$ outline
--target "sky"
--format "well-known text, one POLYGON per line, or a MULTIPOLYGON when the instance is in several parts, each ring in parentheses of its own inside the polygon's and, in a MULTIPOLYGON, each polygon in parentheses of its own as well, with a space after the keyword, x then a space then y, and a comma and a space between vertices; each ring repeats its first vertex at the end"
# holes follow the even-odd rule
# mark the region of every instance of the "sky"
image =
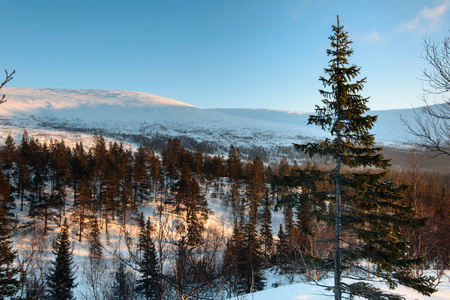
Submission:
POLYGON ((422 69, 428 66, 422 58, 424 39, 440 42, 450 34, 450 0, 258 0, 26 0, 0 0, 0 16, 3 25, 0 31, 0 69, 17 70, 14 79, 7 85, 17 87, 84 89, 107 89, 143 92, 177 100, 202 108, 260 108, 312 112, 322 99, 318 91, 322 86, 318 79, 329 61, 325 50, 330 47, 331 26, 336 25, 337 15, 353 43, 354 55, 348 60, 361 68, 360 78, 367 77, 367 82, 361 94, 370 98, 368 105, 372 110, 418 107, 423 104, 418 97, 425 82, 421 79, 422 69))

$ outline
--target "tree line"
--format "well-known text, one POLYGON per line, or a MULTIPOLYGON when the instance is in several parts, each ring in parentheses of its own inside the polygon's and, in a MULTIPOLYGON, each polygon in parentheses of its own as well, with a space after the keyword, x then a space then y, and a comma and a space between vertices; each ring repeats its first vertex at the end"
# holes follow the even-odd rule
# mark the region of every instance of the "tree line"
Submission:
MULTIPOLYGON (((94 146, 88 150, 80 143, 71 149, 62 142, 41 143, 25 133, 18 147, 9 136, 1 150, 0 195, 0 296, 22 299, 74 299, 78 264, 74 263, 73 242, 87 248, 81 276, 84 289, 79 293, 87 299, 217 299, 240 295, 263 289, 265 285, 264 270, 272 267, 292 280, 298 275, 317 281, 333 273, 334 283, 330 288, 336 299, 360 297, 368 299, 404 299, 401 295, 380 289, 370 283, 371 279, 384 281, 391 290, 403 284, 427 296, 435 292, 439 278, 449 265, 447 173, 434 174, 421 171, 417 153, 411 152, 411 172, 387 172, 392 165, 383 156, 370 131, 377 117, 366 114, 368 98, 361 95, 366 78, 358 79, 360 68, 347 61, 353 53, 347 33, 337 17, 337 26, 332 26, 331 47, 327 52, 331 59, 320 80, 325 88, 319 92, 324 98, 307 123, 320 126, 332 136, 322 141, 294 145, 298 152, 325 159, 326 165, 292 165, 284 158, 275 169, 258 158, 243 160, 237 148, 230 146, 228 158, 202 154, 198 145, 196 152, 185 150, 178 139, 169 139, 160 157, 148 146, 142 146, 134 153, 116 142, 107 144, 102 137, 96 136, 94 146), (12 241, 12 224, 15 220, 17 233, 33 236, 25 249, 18 256, 12 241), (229 209, 229 219, 221 221, 222 227, 207 222, 214 218, 210 207, 215 201, 229 209), (60 229, 52 244, 54 259, 48 263, 46 242, 50 231, 56 225, 60 229), (18 221, 12 212, 17 204, 29 221, 18 221), (118 243, 112 243, 109 229, 113 225, 119 233, 118 243), (283 219, 274 231, 274 214, 283 219), (144 216, 145 206, 151 203, 153 212, 144 216), (423 271, 433 269, 437 277, 431 277, 423 271)), ((417 114, 418 127, 409 129, 433 152, 446 155, 445 134, 449 133, 445 123, 445 102, 437 111, 427 104, 424 120, 417 114)), ((438 72, 424 72, 434 92, 447 93, 447 39, 441 51, 435 44, 426 43, 426 58, 438 72)), ((13 72, 0 87, 10 80, 13 72)))
MULTIPOLYGON (((59 287, 76 287, 52 281, 63 278, 71 279, 82 272, 87 296, 99 299, 125 295, 123 299, 132 299, 139 296, 148 299, 180 299, 238 295, 263 289, 265 285, 264 269, 274 267, 292 281, 297 274, 303 274, 311 279, 320 279, 326 273, 311 264, 311 256, 328 256, 332 225, 315 215, 318 208, 326 209, 327 203, 323 202, 318 207, 307 201, 290 204, 275 205, 291 193, 299 191, 299 187, 291 187, 286 180, 301 172, 316 173, 327 169, 309 161, 302 166, 285 158, 272 165, 263 164, 259 157, 252 160, 244 159, 237 148, 230 146, 228 157, 213 156, 184 149, 179 140, 169 139, 161 156, 145 145, 133 152, 114 142, 107 144, 103 137, 96 135, 94 145, 89 149, 78 143, 71 149, 63 141, 39 142, 25 133, 17 146, 12 137, 8 137, 0 150, 1 164, 0 190, 3 210, 10 213, 14 208, 29 219, 18 222, 16 232, 27 232, 35 240, 45 244, 51 228, 59 227, 61 231, 53 244, 54 256, 62 255, 66 261, 71 255, 70 236, 90 250, 81 272, 74 273, 75 264, 66 270, 66 277, 54 274, 61 269, 55 265, 43 268, 38 261, 42 245, 30 245, 33 255, 19 255, 22 275, 16 286, 23 298, 34 299, 59 294, 59 287), (207 199, 221 203, 230 213, 231 234, 206 225, 211 213, 207 199), (110 249, 108 228, 114 223, 123 227, 127 250, 113 252, 114 264, 104 256, 105 249, 110 249), (139 209, 152 202, 156 208, 152 215, 142 216, 139 209), (139 233, 125 232, 128 224, 138 224, 139 233), (101 275, 112 269, 111 276, 105 284, 101 275), (277 227, 273 223, 274 213, 278 215, 277 227)), ((438 174, 422 171, 417 167, 407 172, 392 172, 391 176, 399 184, 406 182, 413 183, 412 188, 404 191, 405 201, 415 209, 413 214, 430 220, 425 228, 411 231, 407 226, 401 230, 412 242, 408 253, 413 257, 428 257, 416 272, 434 265, 442 270, 449 267, 448 246, 442 236, 448 234, 448 223, 445 217, 449 199, 445 184, 449 174, 438 174)), ((300 189, 306 191, 307 185, 300 189)))

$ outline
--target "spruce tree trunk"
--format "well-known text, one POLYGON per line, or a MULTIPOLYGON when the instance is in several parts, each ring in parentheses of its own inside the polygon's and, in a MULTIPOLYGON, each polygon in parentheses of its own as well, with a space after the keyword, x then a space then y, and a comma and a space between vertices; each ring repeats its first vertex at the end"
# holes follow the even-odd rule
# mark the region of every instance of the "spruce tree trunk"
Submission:
POLYGON ((336 167, 336 177, 335 181, 336 187, 336 196, 335 211, 335 245, 334 276, 334 288, 335 300, 341 300, 341 283, 340 285, 341 277, 341 263, 340 248, 341 232, 340 234, 341 226, 341 196, 340 177, 341 167, 340 138, 340 130, 338 130, 337 135, 337 146, 336 167))
MULTIPOLYGON (((335 300, 341 300, 342 291, 341 290, 341 263, 340 248, 341 232, 340 234, 341 226, 341 189, 340 185, 341 179, 341 142, 341 112, 338 107, 337 114, 337 118, 334 126, 337 126, 336 139, 336 174, 335 183, 336 187, 335 220, 335 244, 334 277, 334 288, 335 300)), ((340 87, 338 81, 337 88, 335 98, 337 102, 341 96, 341 92, 340 87)), ((336 64, 339 69, 340 66, 340 58, 337 54, 336 60, 336 64)), ((339 29, 339 16, 337 16, 337 26, 339 29)), ((339 53, 339 44, 336 49, 339 53)))

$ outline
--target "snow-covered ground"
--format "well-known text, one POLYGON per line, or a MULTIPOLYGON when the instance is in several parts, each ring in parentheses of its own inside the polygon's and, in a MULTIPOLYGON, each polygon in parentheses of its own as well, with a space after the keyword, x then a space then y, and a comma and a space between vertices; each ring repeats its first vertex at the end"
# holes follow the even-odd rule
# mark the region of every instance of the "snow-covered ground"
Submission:
MULTIPOLYGON (((229 300, 271 300, 275 299, 286 300, 324 300, 333 298, 332 293, 324 288, 312 282, 305 282, 302 276, 288 274, 280 275, 275 269, 265 270, 266 285, 265 290, 233 298, 229 300)), ((127 258, 127 248, 125 242, 125 231, 136 241, 139 229, 135 221, 131 221, 124 227, 117 218, 115 221, 110 220, 108 228, 109 233, 107 237, 103 228, 101 232, 101 238, 104 248, 104 256, 109 263, 103 276, 106 281, 112 281, 114 275, 116 255, 121 252, 127 258)), ((208 206, 211 211, 206 227, 228 236, 231 234, 232 218, 230 208, 223 204, 220 194, 229 192, 225 181, 223 181, 224 189, 219 191, 211 184, 205 194, 208 201, 208 206)), ((74 260, 77 269, 76 274, 78 286, 75 291, 76 299, 89 299, 87 286, 83 276, 84 268, 87 263, 88 249, 86 242, 87 229, 84 233, 84 238, 82 242, 78 241, 77 219, 71 219, 71 210, 68 210, 67 215, 71 228, 71 241, 74 248, 74 260)), ((437 292, 430 297, 423 296, 406 287, 398 287, 394 292, 403 296, 407 299, 417 300, 434 299, 439 300, 450 299, 450 276, 443 276, 437 292)), ((14 239, 18 249, 20 259, 24 260, 31 249, 33 232, 29 230, 19 230, 14 239)), ((54 257, 51 251, 51 242, 58 232, 57 222, 51 221, 49 233, 42 256, 47 263, 54 257)), ((158 227, 157 209, 159 201, 145 202, 139 209, 145 217, 151 217, 154 225, 158 227)), ((177 217, 167 204, 163 219, 166 229, 172 227, 177 217)), ((273 213, 272 227, 275 234, 279 224, 283 222, 281 213, 273 213)), ((22 222, 33 221, 26 216, 26 211, 20 212, 18 204, 15 213, 22 222)), ((323 285, 332 285, 333 279, 330 277, 318 282, 323 285)), ((385 286, 377 283, 377 287, 388 290, 385 286)), ((38 219, 38 229, 43 221, 38 219)), ((72 196, 72 191, 68 192, 69 200, 72 196)), ((66 207, 71 207, 71 200, 66 207)), ((176 233, 172 233, 174 238, 176 233)))
MULTIPOLYGON (((329 291, 324 288, 313 283, 299 283, 271 288, 236 298, 231 298, 231 300, 275 300, 329 300, 334 298, 334 295, 329 291)), ((438 291, 434 293, 431 297, 424 296, 406 287, 400 287, 390 292, 401 295, 407 300, 424 300, 428 299, 439 300, 450 299, 450 284, 449 279, 447 276, 438 287, 438 291)), ((331 278, 319 283, 330 285, 333 283, 331 278)), ((387 289, 386 287, 378 286, 378 287, 387 289)))
MULTIPOLYGON (((111 134, 131 134, 147 136, 158 134, 166 136, 188 136, 199 141, 214 141, 222 144, 226 149, 230 145, 272 147, 279 145, 285 146, 311 139, 325 137, 324 133, 318 128, 306 125, 309 113, 258 109, 202 109, 178 101, 141 93, 120 91, 94 90, 67 90, 47 89, 7 88, 1 89, 9 101, 0 106, 0 139, 2 143, 9 133, 19 141, 24 129, 31 136, 40 140, 64 140, 71 146, 80 141, 87 147, 92 146, 94 129, 111 134)), ((316 285, 302 282, 287 285, 286 278, 267 272, 267 290, 238 298, 259 300, 276 299, 308 299, 315 300, 330 299, 330 292, 316 285)), ((411 109, 378 111, 372 113, 380 116, 373 130, 378 140, 387 145, 403 146, 408 140, 404 125, 400 118, 400 114, 407 120, 412 121, 414 115, 411 109)), ((229 229, 230 225, 226 210, 212 195, 211 190, 208 196, 209 206, 215 213, 210 216, 208 226, 229 229)), ((80 284, 77 290, 77 295, 83 300, 82 293, 85 288, 82 283, 82 271, 87 252, 84 244, 77 241, 74 228, 72 239, 75 247, 74 256, 78 266, 77 279, 80 284)), ((120 246, 124 251, 123 236, 123 228, 116 222, 110 222, 110 231, 108 242, 104 234, 101 240, 111 248, 120 246)), ((448 277, 444 277, 432 299, 450 299, 450 285, 448 277)), ((405 299, 430 299, 404 288, 399 288, 394 292, 405 295, 405 299)), ((22 247, 19 253, 25 253, 30 241, 30 236, 18 235, 15 242, 22 247)), ((146 216, 154 216, 154 202, 140 208, 146 216)), ((127 230, 135 233, 137 229, 135 225, 128 225, 127 230)), ((51 241, 56 232, 52 231, 47 239, 51 241)), ((279 227, 274 215, 274 228, 279 227)), ((56 225, 52 221, 51 228, 56 231, 56 225)), ((25 220, 25 212, 22 212, 20 219, 25 220)), ((126 148, 132 148, 136 145, 126 144, 126 148)), ((53 258, 50 253, 46 259, 53 258)))
MULTIPOLYGON (((262 109, 203 109, 178 101, 144 93, 112 90, 37 89, 5 87, 1 91, 6 94, 8 101, 0 106, 0 124, 9 128, 52 130, 92 133, 96 130, 105 134, 126 134, 150 137, 157 135, 174 137, 187 136, 198 141, 212 141, 221 145, 226 149, 232 144, 241 147, 255 146, 269 148, 279 146, 289 146, 295 143, 327 136, 319 127, 307 126, 308 113, 262 109)), ((373 130, 379 142, 398 146, 410 140, 400 116, 407 120, 412 121, 414 115, 412 109, 374 111, 379 117, 373 130)))

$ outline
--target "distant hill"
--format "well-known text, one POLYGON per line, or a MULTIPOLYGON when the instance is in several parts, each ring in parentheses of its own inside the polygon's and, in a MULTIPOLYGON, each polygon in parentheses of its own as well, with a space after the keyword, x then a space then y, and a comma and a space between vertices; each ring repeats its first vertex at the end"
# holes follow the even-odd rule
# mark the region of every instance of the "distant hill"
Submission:
MULTIPOLYGON (((211 152, 219 152, 224 155, 232 143, 242 149, 256 148, 260 152, 272 152, 281 147, 290 148, 292 144, 325 137, 327 134, 317 127, 306 125, 310 113, 264 109, 203 109, 178 101, 144 93, 114 90, 43 89, 5 87, 1 90, 7 97, 8 101, 0 106, 0 129, 3 137, 8 133, 26 130, 45 131, 44 136, 51 137, 53 131, 57 139, 65 138, 63 132, 67 132, 67 138, 75 133, 82 133, 90 135, 96 132, 107 137, 117 138, 134 143, 156 140, 163 141, 170 137, 178 137, 193 144, 200 143, 211 152)), ((412 109, 396 109, 370 112, 379 116, 372 132, 376 135, 377 142, 386 146, 403 149, 408 147, 408 143, 412 138, 408 134, 400 116, 412 122, 414 113, 412 109)))

